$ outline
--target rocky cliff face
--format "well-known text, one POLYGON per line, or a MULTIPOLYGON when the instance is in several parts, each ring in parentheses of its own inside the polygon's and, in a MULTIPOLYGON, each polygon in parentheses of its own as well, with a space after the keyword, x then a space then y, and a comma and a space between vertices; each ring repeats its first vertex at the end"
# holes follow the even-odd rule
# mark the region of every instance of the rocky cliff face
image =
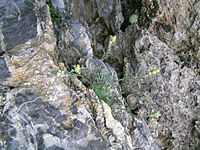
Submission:
POLYGON ((58 149, 63 150, 131 150, 135 149, 154 150, 164 149, 175 150, 197 150, 200 146, 200 82, 199 78, 200 40, 200 2, 195 0, 168 1, 150 0, 85 0, 8 0, 1 0, 0 5, 0 112, 0 149, 13 150, 18 149, 27 150, 31 149, 52 150, 58 149), (133 13, 139 17, 136 23, 131 24, 128 19, 133 13))

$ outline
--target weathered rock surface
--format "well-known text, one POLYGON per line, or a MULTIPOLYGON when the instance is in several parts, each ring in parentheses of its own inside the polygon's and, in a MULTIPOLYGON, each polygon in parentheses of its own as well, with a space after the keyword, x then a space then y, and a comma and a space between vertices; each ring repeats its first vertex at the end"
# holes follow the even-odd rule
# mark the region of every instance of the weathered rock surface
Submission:
POLYGON ((186 67, 182 67, 182 63, 179 58, 172 49, 169 48, 166 44, 162 42, 156 37, 147 32, 143 32, 137 41, 136 39, 135 48, 137 63, 139 69, 135 75, 139 78, 134 81, 133 71, 131 68, 131 62, 127 62, 124 68, 126 73, 129 77, 127 81, 125 80, 122 87, 129 93, 134 97, 135 110, 139 116, 141 116, 147 121, 149 121, 149 125, 155 138, 161 139, 162 141, 161 145, 170 149, 195 149, 194 145, 199 146, 199 133, 195 125, 197 120, 199 120, 199 87, 199 78, 192 69, 186 67), (162 114, 158 120, 154 118, 148 117, 156 112, 160 112, 162 114), (154 75, 152 71, 155 66, 159 68, 160 72, 154 75), (150 71, 152 75, 148 75, 150 71), (148 49, 144 48, 148 46, 148 49))
POLYGON ((86 2, 87 1, 81 0, 68 1, 60 0, 50 0, 55 10, 58 14, 58 15, 62 15, 62 11, 66 11, 67 14, 80 21, 80 23, 84 24, 86 26, 93 24, 98 17, 102 18, 105 22, 106 26, 114 32, 120 29, 121 25, 122 24, 124 19, 123 18, 121 10, 121 1, 119 0, 90 0, 86 2))
POLYGON ((0 17, 0 34, 1 32, 0 41, 0 53, 2 53, 2 51, 8 51, 21 44, 23 44, 29 40, 30 39, 36 38, 37 34, 37 21, 36 14, 34 10, 34 7, 33 2, 29 1, 19 1, 15 0, 11 1, 4 1, 4 0, 0 2, 0 10, 1 8, 0 17))
POLYGON ((10 73, 6 64, 5 60, 2 58, 0 58, 0 79, 8 78, 10 75, 10 73))
MULTIPOLYGON (((87 100, 84 100, 84 93, 76 91, 76 92, 71 89, 63 82, 61 78, 56 77, 56 73, 58 68, 53 61, 55 42, 54 35, 52 29, 52 25, 50 21, 50 16, 48 12, 48 8, 44 1, 40 1, 39 4, 32 1, 35 6, 41 6, 37 9, 43 14, 41 14, 36 11, 38 21, 36 23, 38 27, 36 32, 38 39, 38 43, 30 47, 30 43, 25 43, 22 47, 14 48, 8 54, 6 53, 2 56, 5 60, 1 59, 1 72, 5 72, 2 77, 3 78, 9 70, 10 72, 10 78, 7 78, 1 81, 1 120, 1 138, 0 147, 3 149, 71 149, 77 150, 84 149, 110 149, 107 145, 108 143, 103 140, 100 132, 96 127, 95 123, 91 115, 90 108, 87 112, 86 105, 88 108, 87 100), (77 92, 82 95, 77 96, 77 92), (4 87, 8 87, 7 91, 4 87)), ((29 39, 31 43, 33 39, 29 39)))
POLYGON ((1 0, 0 5, 0 124, 0 149, 6 149, 10 150, 17 149, 27 150, 31 149, 52 150, 58 149, 63 150, 131 150, 135 149, 150 150, 168 149, 173 150, 197 150, 200 146, 200 90, 199 67, 199 41, 200 3, 195 0, 167 1, 149 0, 142 1, 120 0, 75 0, 71 1, 57 0, 46 0, 52 3, 54 13, 60 18, 60 22, 52 23, 48 6, 45 0, 1 0), (70 79, 67 75, 61 77, 57 76, 57 71, 65 67, 69 70, 78 63, 89 71, 88 79, 92 82, 97 80, 92 76, 100 74, 99 69, 103 69, 107 79, 114 78, 117 82, 109 88, 109 93, 119 95, 114 98, 115 103, 109 105, 98 97, 88 84, 81 78, 70 79), (101 58, 103 49, 107 50, 109 35, 116 35, 116 41, 109 50, 109 58, 102 62, 101 58), (137 23, 133 24, 128 23, 129 16, 134 13, 139 16, 137 23), (126 77, 119 82, 121 77, 126 77), (120 94, 121 88, 124 94, 120 94))
POLYGON ((178 51, 178 54, 180 58, 188 68, 189 67, 196 69, 199 69, 199 60, 200 46, 198 41, 200 41, 200 2, 195 0, 190 1, 186 0, 175 1, 171 1, 165 0, 167 1, 158 1, 158 10, 155 17, 152 21, 152 23, 149 28, 149 31, 156 33, 158 37, 161 41, 166 42, 168 46, 174 50, 174 51, 178 51))
MULTIPOLYGON (((25 39, 24 43, 14 46, 7 52, 2 55, 1 62, 1 86, 1 129, 0 134, 1 138, 0 147, 3 149, 69 149, 71 150, 92 149, 100 150, 105 149, 131 149, 132 144, 130 136, 127 129, 117 120, 112 115, 111 108, 104 102, 100 101, 93 91, 83 86, 79 80, 74 80, 70 88, 68 85, 69 78, 62 79, 56 76, 58 68, 53 61, 56 57, 54 53, 56 42, 50 17, 47 6, 44 1, 37 2, 31 1, 35 8, 34 12, 37 17, 34 23, 37 24, 37 30, 34 31, 37 36, 34 39, 30 38, 25 39), (92 106, 94 101, 96 107, 92 106), (34 40, 36 43, 32 44, 34 40)), ((75 39, 62 40, 65 42, 69 41, 73 45, 65 45, 65 48, 69 48, 73 49, 73 46, 79 50, 84 50, 90 46, 89 40, 86 35, 84 27, 74 19, 68 19, 70 33, 75 39), (74 32, 79 30, 81 32, 74 32)), ((88 56, 84 53, 81 53, 80 57, 88 56)), ((66 59, 68 63, 73 63, 66 59)), ((68 51, 69 54, 74 51, 68 51)), ((64 29, 61 34, 65 33, 64 29)))
POLYGON ((71 109, 67 114, 67 109, 65 113, 63 113, 57 108, 49 104, 49 102, 45 102, 29 89, 22 89, 12 90, 7 93, 7 102, 6 106, 10 105, 6 108, 10 110, 7 115, 6 109, 3 110, 4 120, 1 124, 3 128, 2 137, 3 142, 1 146, 6 149, 63 149, 70 150, 93 149, 107 149, 105 144, 101 140, 99 131, 95 128, 95 124, 86 110, 83 119, 80 115, 81 115, 77 109, 75 102, 71 105, 71 109))
POLYGON ((81 58, 85 59, 90 58, 93 56, 93 51, 89 37, 85 27, 75 19, 66 18, 66 16, 63 16, 64 19, 60 25, 60 26, 57 27, 58 35, 58 46, 57 50, 58 58, 67 65, 70 65, 77 64, 79 59, 81 58))
MULTIPOLYGON (((142 1, 136 0, 131 1, 129 0, 123 0, 122 7, 123 5, 123 15, 125 16, 125 20, 128 20, 130 15, 135 13, 139 16, 138 23, 143 29, 146 29, 157 36, 161 41, 167 43, 167 45, 175 51, 176 51, 182 62, 188 67, 196 69, 199 69, 199 56, 200 48, 199 50, 200 25, 199 20, 200 22, 200 2, 196 0, 182 0, 178 1, 162 0, 163 1, 157 0, 140 0, 142 1)), ((123 24, 123 29, 127 27, 128 21, 125 21, 125 24, 123 24)))

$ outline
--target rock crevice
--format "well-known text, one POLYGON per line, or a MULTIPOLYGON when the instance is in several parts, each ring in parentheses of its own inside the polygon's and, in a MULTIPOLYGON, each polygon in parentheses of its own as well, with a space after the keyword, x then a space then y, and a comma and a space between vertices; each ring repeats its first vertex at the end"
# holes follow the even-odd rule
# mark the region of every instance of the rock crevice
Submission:
POLYGON ((135 149, 154 150, 164 149, 173 150, 197 150, 200 146, 200 112, 199 47, 200 34, 199 29, 200 3, 194 0, 169 1, 149 0, 135 1, 125 0, 75 0, 71 1, 63 0, 1 0, 0 5, 0 113, 0 149, 20 149, 24 150, 35 149, 53 150, 57 149, 64 150, 131 150, 135 149), (137 22, 130 24, 129 17, 135 13, 138 17, 137 22), (53 12, 59 19, 53 21, 53 12), (52 3, 50 13, 48 3, 52 3))

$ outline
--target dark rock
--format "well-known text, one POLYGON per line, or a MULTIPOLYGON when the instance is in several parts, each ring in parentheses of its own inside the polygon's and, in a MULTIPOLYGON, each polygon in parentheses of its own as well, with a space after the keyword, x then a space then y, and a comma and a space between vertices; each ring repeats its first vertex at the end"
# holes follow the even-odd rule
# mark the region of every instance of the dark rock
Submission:
POLYGON ((70 131, 69 131, 68 135, 74 139, 77 140, 79 140, 87 136, 87 133, 89 129, 87 126, 78 120, 74 119, 76 120, 73 120, 73 123, 74 129, 73 129, 70 131))
POLYGON ((18 45, 23 44, 29 40, 29 39, 36 38, 37 34, 37 21, 36 16, 34 10, 34 0, 30 1, 29 0, 21 1, 14 0, 12 1, 3 0, 0 4, 1 11, 0 16, 0 30, 2 33, 0 40, 1 44, 1 47, 0 51, 8 51, 18 45), (3 44, 4 46, 3 48, 2 46, 3 44))
MULTIPOLYGON (((98 56, 99 54, 97 50, 98 49, 96 43, 104 44, 106 38, 104 37, 109 37, 110 34, 113 34, 119 30, 124 19, 123 18, 121 11, 121 5, 119 0, 115 1, 104 0, 102 1, 93 0, 87 1, 88 2, 82 0, 80 1, 66 1, 65 4, 63 0, 55 1, 56 0, 51 0, 54 9, 56 14, 60 16, 61 18, 65 18, 62 16, 67 16, 77 20, 80 23, 87 29, 87 33, 91 42, 93 48, 94 54, 98 56)), ((73 58, 80 57, 80 54, 76 51, 81 51, 76 49, 75 47, 70 53, 71 55, 76 52, 76 54, 72 56, 73 58)), ((67 31, 64 30, 62 26, 58 27, 63 33, 67 31)), ((61 47, 60 49, 65 49, 66 52, 66 48, 61 47)), ((72 26, 76 27, 77 26, 72 24, 72 26)), ((71 58, 70 57, 68 62, 69 63, 71 58)), ((69 47, 69 44, 65 44, 69 47)), ((78 35, 80 34, 77 31, 78 35)), ((67 22, 66 20, 63 22, 67 22)), ((70 49, 72 46, 71 44, 70 49)))
POLYGON ((25 150, 29 149, 50 150, 60 149, 69 150, 101 150, 118 149, 123 150, 142 149, 147 150, 152 149, 156 150, 160 149, 189 150, 198 149, 200 144, 199 140, 200 134, 200 90, 199 69, 200 49, 199 39, 200 35, 199 26, 200 2, 196 0, 187 0, 173 1, 165 0, 161 1, 155 0, 72 0, 68 1, 62 0, 0 0, 0 7, 0 118, 0 149, 20 149, 25 150), (108 88, 107 93, 114 99, 114 104, 108 104, 90 85, 94 82, 101 82, 102 73, 105 81, 101 86, 108 88), (84 65, 89 73, 85 80, 83 76, 71 80, 66 72, 71 70, 75 64, 84 65), (51 22, 51 17, 46 2, 52 4, 52 10, 55 15, 60 18, 60 22, 51 22), (138 21, 133 24, 129 23, 129 17, 135 13, 138 17, 138 21), (108 46, 110 35, 116 35, 116 40, 112 46, 108 46), (64 77, 57 76, 57 70, 66 68, 64 77), (110 53, 108 59, 102 60, 103 50, 110 53), (122 89, 125 94, 120 94, 122 89), (126 102, 123 96, 128 98, 126 102), (126 77, 119 81, 121 77, 126 77))
POLYGON ((134 145, 136 149, 138 148, 142 149, 146 149, 159 150, 159 147, 158 146, 153 139, 153 138, 148 128, 146 123, 144 121, 140 120, 139 120, 135 118, 135 121, 134 121, 136 129, 135 128, 134 135, 136 140, 135 145, 134 145))
MULTIPOLYGON (((81 150, 85 149, 83 145, 79 143, 75 144, 73 142, 74 140, 77 141, 81 140, 88 136, 89 126, 83 123, 77 119, 73 119, 71 123, 70 128, 62 128, 67 125, 62 124, 68 118, 67 114, 63 115, 61 113, 58 109, 54 107, 47 102, 43 102, 37 95, 29 90, 25 89, 20 92, 17 92, 14 100, 18 109, 12 109, 5 113, 4 114, 8 119, 0 122, 5 125, 1 130, 0 135, 2 140, 8 141, 1 146, 7 149, 31 149, 29 148, 38 149, 50 149, 54 150, 54 149, 77 150, 81 150), (22 144, 22 139, 24 141, 22 144)), ((107 149, 107 146, 100 141, 90 141, 85 143, 85 147, 92 148, 94 147, 94 143, 97 145, 96 150, 99 150, 103 148, 107 149)), ((93 127, 95 125, 90 123, 93 127)))
POLYGON ((18 107, 24 103, 30 101, 31 101, 37 98, 37 95, 29 91, 26 91, 26 94, 24 94, 20 93, 16 95, 15 102, 16 106, 18 107))
POLYGON ((3 58, 0 58, 0 79, 6 78, 10 77, 10 73, 5 61, 3 58))
POLYGON ((61 23, 60 27, 56 27, 58 32, 59 38, 58 47, 56 52, 61 61, 63 61, 67 66, 68 64, 70 68, 73 65, 77 64, 79 59, 82 58, 86 59, 87 58, 91 58, 93 55, 93 51, 89 37, 85 27, 75 19, 68 19, 70 18, 66 19, 62 22, 66 22, 62 25, 61 23))
POLYGON ((97 18, 98 17, 103 18, 108 28, 111 28, 113 32, 114 32, 120 29, 121 25, 123 22, 123 17, 121 11, 121 3, 119 0, 115 1, 104 0, 98 1, 100 0, 91 0, 86 2, 82 0, 80 1, 66 1, 65 4, 63 0, 56 1, 54 0, 50 0, 56 13, 59 15, 62 15, 63 11, 66 11, 67 14, 70 15, 74 18, 75 18, 81 23, 87 27, 89 25, 94 22, 97 18))

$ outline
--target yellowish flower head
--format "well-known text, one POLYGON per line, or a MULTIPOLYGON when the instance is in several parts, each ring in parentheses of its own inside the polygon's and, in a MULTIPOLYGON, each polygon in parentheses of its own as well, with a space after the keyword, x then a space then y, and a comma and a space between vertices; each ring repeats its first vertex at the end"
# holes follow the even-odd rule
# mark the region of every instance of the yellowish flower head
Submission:
POLYGON ((149 72, 148 75, 151 75, 153 73, 149 72))
POLYGON ((156 72, 160 72, 160 70, 158 69, 156 69, 156 72))
POLYGON ((112 36, 113 35, 110 35, 110 39, 111 43, 114 43, 116 40, 116 35, 112 36))
POLYGON ((58 70, 57 75, 57 77, 63 77, 64 75, 64 71, 58 70))
POLYGON ((152 73, 155 75, 156 73, 155 69, 152 73))
POLYGON ((81 69, 79 64, 77 65, 72 66, 74 67, 76 73, 81 74, 80 71, 81 69))

